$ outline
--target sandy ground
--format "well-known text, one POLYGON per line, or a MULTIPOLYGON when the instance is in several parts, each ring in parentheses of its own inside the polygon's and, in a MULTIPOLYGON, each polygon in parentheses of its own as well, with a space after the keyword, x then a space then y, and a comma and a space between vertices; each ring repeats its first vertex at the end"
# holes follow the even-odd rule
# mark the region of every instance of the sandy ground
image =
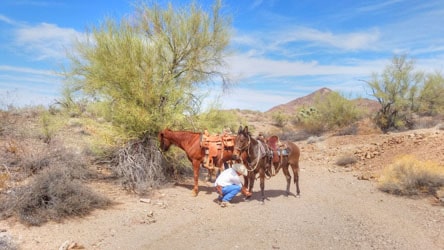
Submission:
MULTIPOLYGON (((334 156, 338 156, 346 152, 353 154, 357 149, 361 150, 366 143, 374 145, 368 137, 362 137, 360 144, 348 144, 347 137, 336 137, 336 139, 322 141, 315 144, 299 143, 302 149, 300 178, 301 198, 284 196, 285 182, 282 172, 266 181, 265 185, 267 201, 262 206, 259 201, 259 192, 257 182, 252 199, 246 202, 240 194, 233 201, 233 206, 221 208, 213 201, 217 196, 210 183, 200 181, 200 191, 197 197, 191 197, 191 180, 169 185, 159 190, 151 197, 140 197, 128 194, 114 186, 104 183, 93 184, 95 188, 119 204, 107 210, 97 210, 87 217, 67 220, 62 223, 48 223, 40 227, 27 227, 10 219, 6 221, 0 221, 1 234, 8 236, 22 249, 59 249, 62 245, 72 243, 70 249, 274 249, 444 249, 444 206, 434 205, 433 198, 419 198, 415 199, 394 196, 378 191, 375 181, 359 180, 360 170, 334 166, 334 156)), ((387 146, 373 162, 382 162, 385 154, 393 155, 387 146)), ((442 142, 442 133, 436 138, 431 136, 428 142, 442 142)), ((401 151, 407 147, 395 144, 401 151)), ((372 166, 371 162, 367 161, 366 166, 372 166)), ((296 192, 293 184, 290 191, 296 192)))

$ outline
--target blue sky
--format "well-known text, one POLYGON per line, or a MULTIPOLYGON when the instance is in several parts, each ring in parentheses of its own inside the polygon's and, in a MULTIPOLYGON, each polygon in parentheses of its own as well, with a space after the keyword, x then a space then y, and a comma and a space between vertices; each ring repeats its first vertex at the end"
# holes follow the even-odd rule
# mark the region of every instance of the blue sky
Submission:
MULTIPOLYGON (((235 108, 265 111, 275 106, 309 94, 323 86, 352 97, 369 97, 370 91, 363 80, 368 80, 372 73, 381 73, 395 54, 405 54, 416 61, 416 69, 428 72, 444 72, 444 1, 400 0, 367 1, 295 0, 225 0, 223 11, 231 15, 233 20, 233 34, 230 47, 236 52, 226 60, 231 67, 227 70, 236 85, 223 98, 222 108, 235 108)), ((124 0, 0 0, 0 108, 10 105, 19 106, 49 104, 60 97, 62 81, 56 74, 67 63, 65 50, 69 49, 75 37, 82 37, 86 28, 99 24, 107 15, 118 19, 132 13, 134 1, 124 0)), ((205 9, 213 1, 198 1, 205 9)), ((181 6, 190 1, 170 1, 181 6)))

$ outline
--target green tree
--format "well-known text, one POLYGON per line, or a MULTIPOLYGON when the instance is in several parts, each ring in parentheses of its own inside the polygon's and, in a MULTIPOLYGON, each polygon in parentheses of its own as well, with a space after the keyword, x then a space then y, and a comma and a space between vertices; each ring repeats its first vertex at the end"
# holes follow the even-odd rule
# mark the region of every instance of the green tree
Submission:
POLYGON ((426 115, 433 115, 444 114, 444 77, 439 73, 435 73, 427 75, 424 85, 420 91, 419 100, 419 108, 418 113, 426 115))
POLYGON ((70 67, 65 72, 67 87, 72 92, 87 98, 94 103, 101 103, 102 116, 112 121, 115 126, 125 129, 128 134, 137 137, 147 133, 153 135, 163 127, 186 121, 199 110, 202 96, 197 95, 197 89, 205 84, 212 84, 216 78, 221 78, 223 87, 228 87, 226 75, 222 72, 230 36, 230 18, 221 14, 221 1, 215 1, 211 12, 207 12, 195 3, 176 9, 171 3, 164 10, 157 4, 150 5, 143 3, 136 7, 134 15, 124 18, 117 22, 109 18, 96 27, 92 27, 87 33, 86 40, 78 40, 75 50, 70 56, 70 67))
POLYGON ((318 113, 320 119, 325 126, 329 129, 336 128, 340 128, 351 124, 356 121, 360 118, 360 113, 355 104, 351 101, 346 98, 338 92, 331 92, 324 96, 316 96, 315 99, 314 106, 318 113))
POLYGON ((373 95, 381 105, 381 108, 376 115, 375 119, 377 126, 385 132, 393 128, 399 129, 397 128, 411 127, 412 125, 411 116, 412 112, 418 109, 417 97, 418 95, 418 89, 424 78, 423 74, 420 72, 414 72, 414 62, 407 59, 406 55, 394 56, 392 60, 392 64, 387 66, 384 70, 381 75, 374 73, 371 80, 367 82, 367 83, 371 89, 373 95))

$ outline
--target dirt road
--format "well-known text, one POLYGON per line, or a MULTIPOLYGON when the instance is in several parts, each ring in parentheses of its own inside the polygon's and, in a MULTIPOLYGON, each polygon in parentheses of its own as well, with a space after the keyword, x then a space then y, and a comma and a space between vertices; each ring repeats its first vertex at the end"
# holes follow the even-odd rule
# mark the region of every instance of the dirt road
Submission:
MULTIPOLYGON (((378 191, 373 182, 358 180, 351 172, 331 171, 331 167, 318 165, 314 162, 301 160, 301 197, 284 197, 285 180, 282 173, 266 181, 266 195, 268 199, 263 206, 258 201, 259 193, 254 194, 251 201, 244 201, 240 195, 235 198, 232 207, 222 208, 212 201, 217 197, 209 183, 200 182, 200 192, 198 197, 191 197, 191 183, 172 185, 161 190, 155 196, 141 202, 139 197, 128 195, 107 184, 102 184, 97 187, 120 204, 108 210, 98 210, 88 217, 69 220, 61 224, 49 223, 40 227, 25 227, 17 223, 0 221, 0 228, 16 242, 23 249, 58 249, 65 242, 71 242, 88 249, 428 249, 444 249, 444 207, 431 205, 427 200, 418 200, 392 196, 378 191)), ((295 192, 293 184, 291 191, 295 192)))

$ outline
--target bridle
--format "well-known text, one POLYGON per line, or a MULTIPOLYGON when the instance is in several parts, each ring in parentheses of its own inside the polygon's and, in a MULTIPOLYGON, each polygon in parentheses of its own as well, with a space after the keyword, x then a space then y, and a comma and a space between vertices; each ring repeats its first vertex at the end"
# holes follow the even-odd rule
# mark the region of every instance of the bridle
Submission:
MULTIPOLYGON (((251 136, 249 135, 245 136, 248 138, 248 142, 247 144, 242 146, 242 147, 235 146, 234 149, 234 150, 238 150, 240 153, 240 155, 243 151, 247 151, 247 155, 249 156, 252 154, 250 154, 251 136)), ((257 151, 258 151, 257 155, 257 159, 255 165, 252 169, 247 168, 247 171, 252 172, 254 172, 258 166, 258 164, 261 158, 261 151, 258 144, 258 148, 257 151)), ((249 163, 248 165, 250 166, 249 163)))

